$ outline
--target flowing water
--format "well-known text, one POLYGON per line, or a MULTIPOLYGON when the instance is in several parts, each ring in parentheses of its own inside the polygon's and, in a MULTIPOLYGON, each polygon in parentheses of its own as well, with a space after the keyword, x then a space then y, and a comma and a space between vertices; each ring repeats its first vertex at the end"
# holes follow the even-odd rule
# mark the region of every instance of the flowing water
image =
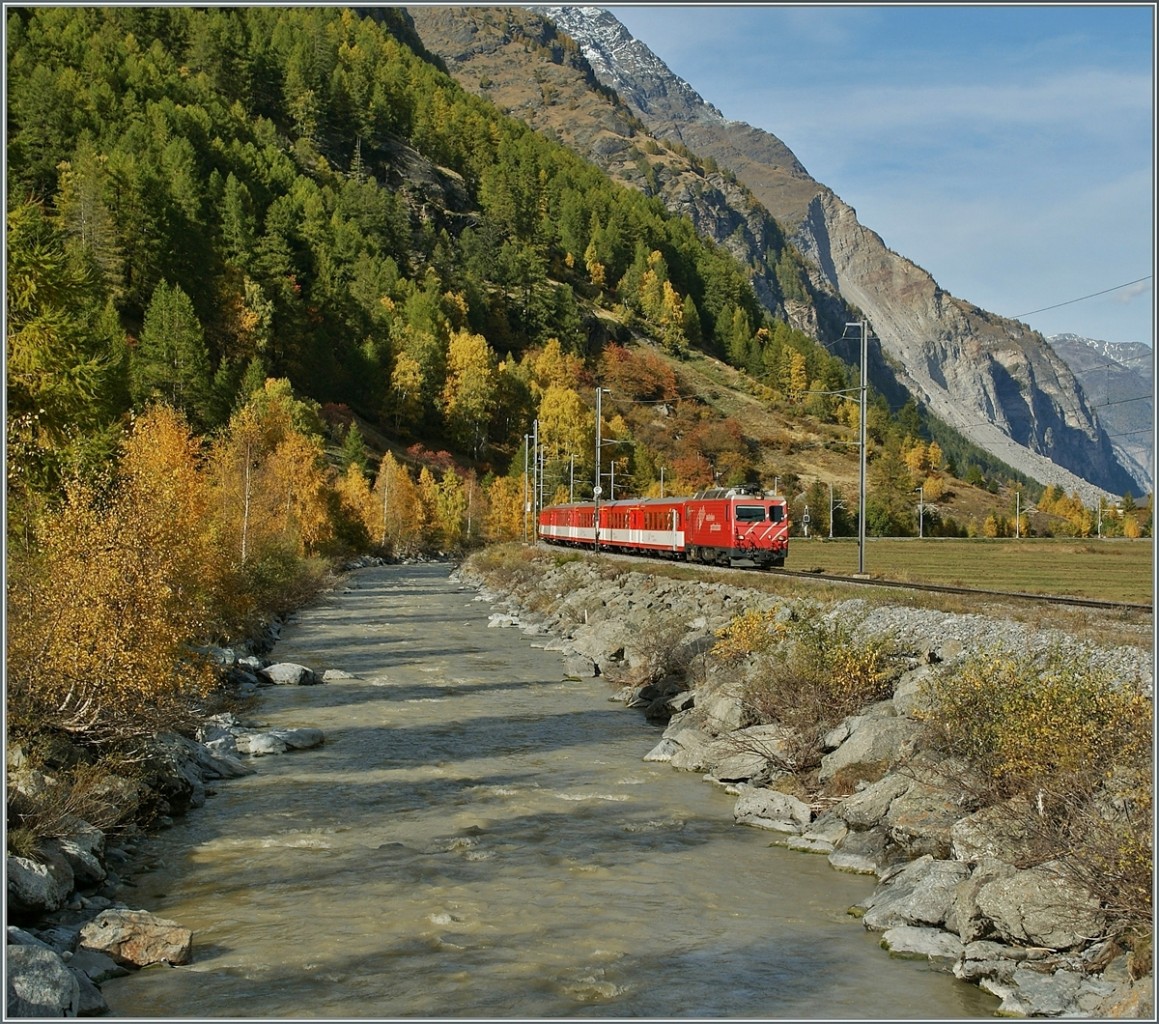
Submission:
POLYGON ((253 776, 219 783, 215 795, 146 845, 157 867, 138 876, 125 901, 194 929, 194 961, 190 966, 150 968, 103 985, 112 1016, 140 1018, 559 1018, 946 1019, 991 1017, 998 1000, 926 963, 891 958, 846 910, 873 891, 873 878, 836 873, 822 857, 771 847, 769 833, 732 823, 733 797, 694 775, 642 760, 662 731, 616 701, 604 680, 562 681, 562 658, 516 629, 488 628, 489 607, 452 581, 447 565, 371 567, 287 625, 273 657, 357 676, 312 687, 264 689, 259 718, 272 727, 319 726, 327 736, 323 747, 259 759, 253 776))

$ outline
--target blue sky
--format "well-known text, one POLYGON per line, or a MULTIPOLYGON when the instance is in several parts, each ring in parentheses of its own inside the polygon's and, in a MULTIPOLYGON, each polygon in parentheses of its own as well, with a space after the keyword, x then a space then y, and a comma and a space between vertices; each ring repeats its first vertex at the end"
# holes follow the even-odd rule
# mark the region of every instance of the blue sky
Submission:
POLYGON ((989 311, 1022 320, 1046 335, 1069 332, 1105 341, 1154 343, 1155 6, 1151 5, 908 5, 606 4, 627 29, 725 116, 769 131, 786 143, 813 177, 836 192, 889 247, 925 269, 946 290, 989 311))

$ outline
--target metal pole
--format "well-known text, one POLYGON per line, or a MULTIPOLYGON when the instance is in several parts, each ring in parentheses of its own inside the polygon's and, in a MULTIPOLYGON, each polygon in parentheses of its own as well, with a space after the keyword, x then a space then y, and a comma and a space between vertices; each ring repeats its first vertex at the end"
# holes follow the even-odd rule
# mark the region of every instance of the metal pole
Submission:
POLYGON ((664 475, 665 471, 664 467, 661 467, 660 474, 660 496, 662 500, 665 496, 664 475))
POLYGON ((599 499, 601 491, 601 428, 602 406, 602 388, 597 387, 596 391, 595 428, 595 485, 593 490, 594 504, 594 551, 598 556, 599 544, 599 499))
POLYGON ((569 503, 574 501, 574 452, 570 455, 569 478, 569 503))
POLYGON ((613 458, 610 471, 610 500, 615 501, 614 486, 614 480, 616 460, 617 459, 613 458))
POLYGON ((539 467, 538 418, 533 423, 532 446, 532 520, 537 524, 537 515, 540 497, 539 490, 540 486, 539 467))
POLYGON ((526 545, 528 538, 528 473, 529 447, 528 443, 529 435, 525 433, 524 438, 524 451, 525 455, 524 462, 523 487, 523 528, 524 542, 526 545))
POLYGON ((866 517, 866 435, 867 413, 867 373, 868 327, 867 321, 861 320, 860 325, 861 338, 860 355, 860 449, 859 486, 860 496, 859 517, 858 574, 864 574, 864 560, 866 517))
POLYGON ((833 539, 833 513, 834 509, 833 494, 833 488, 831 483, 828 484, 829 492, 829 539, 833 539))

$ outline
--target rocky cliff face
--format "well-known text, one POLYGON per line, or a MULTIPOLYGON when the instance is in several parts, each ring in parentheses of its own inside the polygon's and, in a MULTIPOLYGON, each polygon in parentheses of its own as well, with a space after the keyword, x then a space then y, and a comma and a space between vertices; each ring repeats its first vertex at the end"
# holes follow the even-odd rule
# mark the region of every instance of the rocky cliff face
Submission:
POLYGON ((611 13, 595 7, 538 6, 531 8, 409 8, 420 38, 467 88, 488 96, 507 111, 574 148, 618 180, 661 196, 670 210, 687 214, 700 232, 719 241, 752 270, 757 293, 770 311, 827 342, 841 336, 846 320, 867 318, 872 330, 870 379, 878 387, 887 371, 941 419, 1016 470, 1094 501, 1099 493, 1120 494, 1137 487, 1064 361, 1027 325, 994 316, 943 291, 926 271, 887 248, 879 236, 859 223, 854 209, 810 176, 788 148, 772 134, 725 118, 626 30, 611 13), (786 237, 807 260, 811 303, 786 304, 773 267, 786 237), (555 28, 535 21, 535 14, 550 19, 555 28))

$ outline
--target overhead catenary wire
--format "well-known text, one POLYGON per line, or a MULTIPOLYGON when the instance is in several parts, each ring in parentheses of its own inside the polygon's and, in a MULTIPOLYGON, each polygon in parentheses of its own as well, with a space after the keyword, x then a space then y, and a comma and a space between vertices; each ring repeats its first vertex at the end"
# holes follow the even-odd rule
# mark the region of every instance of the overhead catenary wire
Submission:
POLYGON ((1093 293, 1045 307, 1013 315, 1009 319, 1019 319, 1039 313, 1059 308, 1122 289, 1151 279, 1151 275, 1147 275, 1138 279, 1093 293))

